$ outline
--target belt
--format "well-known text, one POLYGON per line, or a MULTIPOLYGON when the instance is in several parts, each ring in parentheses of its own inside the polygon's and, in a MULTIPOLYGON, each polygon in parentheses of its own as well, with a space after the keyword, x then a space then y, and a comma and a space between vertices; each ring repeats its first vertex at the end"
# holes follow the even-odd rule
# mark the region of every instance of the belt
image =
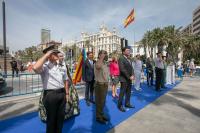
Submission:
POLYGON ((62 88, 58 89, 54 89, 44 90, 44 93, 51 92, 60 93, 65 92, 65 88, 62 88))
POLYGON ((96 80, 96 84, 105 85, 109 84, 107 83, 109 82, 97 82, 96 80))
POLYGON ((156 67, 154 68, 163 70, 165 68, 160 68, 156 67))

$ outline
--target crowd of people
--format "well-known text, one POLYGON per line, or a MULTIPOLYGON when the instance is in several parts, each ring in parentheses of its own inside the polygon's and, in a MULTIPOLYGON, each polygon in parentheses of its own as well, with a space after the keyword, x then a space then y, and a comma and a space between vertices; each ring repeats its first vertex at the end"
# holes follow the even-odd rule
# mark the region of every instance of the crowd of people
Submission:
MULTIPOLYGON (((95 110, 96 121, 102 124, 106 124, 110 120, 104 111, 108 89, 111 80, 112 93, 112 97, 117 101, 117 108, 122 112, 126 112, 126 108, 135 108, 134 101, 131 101, 131 89, 134 82, 134 88, 138 91, 142 91, 141 84, 141 76, 143 72, 144 63, 140 58, 139 53, 132 61, 130 54, 130 48, 125 46, 122 50, 122 54, 120 57, 113 55, 112 59, 109 63, 108 59, 108 55, 106 51, 102 50, 99 51, 97 61, 94 60, 93 56, 93 52, 89 51, 87 53, 87 58, 84 62, 82 66, 82 79, 85 84, 85 101, 87 106, 94 104, 96 109, 95 110), (120 82, 120 89, 117 93, 117 87, 120 82)), ((69 92, 69 75, 67 75, 67 71, 66 66, 63 62, 63 54, 59 51, 53 46, 50 46, 43 51, 44 54, 32 67, 35 72, 41 75, 44 90, 43 101, 44 105, 46 109, 47 116, 47 120, 46 133, 61 133, 64 119, 63 120, 65 111, 66 101, 70 101, 69 92)), ((154 59, 151 57, 147 58, 146 65, 147 86, 154 86, 154 74, 155 76, 155 91, 161 91, 161 88, 165 88, 167 71, 167 67, 166 57, 162 55, 159 51, 156 58, 154 59)), ((190 63, 189 67, 191 73, 194 69, 194 64, 190 63)), ((182 69, 180 66, 177 67, 182 69)))

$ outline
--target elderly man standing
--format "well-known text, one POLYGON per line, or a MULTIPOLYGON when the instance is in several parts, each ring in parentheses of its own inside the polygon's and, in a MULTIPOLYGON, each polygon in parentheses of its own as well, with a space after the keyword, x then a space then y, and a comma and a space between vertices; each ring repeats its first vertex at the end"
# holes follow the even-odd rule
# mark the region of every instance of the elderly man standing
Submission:
POLYGON ((96 121, 102 124, 106 124, 106 123, 109 119, 105 116, 103 111, 105 104, 106 97, 108 89, 109 70, 107 63, 108 59, 107 51, 101 50, 98 55, 98 59, 96 63, 95 64, 94 68, 95 80, 95 84, 94 89, 95 87, 95 92, 96 110, 96 121))

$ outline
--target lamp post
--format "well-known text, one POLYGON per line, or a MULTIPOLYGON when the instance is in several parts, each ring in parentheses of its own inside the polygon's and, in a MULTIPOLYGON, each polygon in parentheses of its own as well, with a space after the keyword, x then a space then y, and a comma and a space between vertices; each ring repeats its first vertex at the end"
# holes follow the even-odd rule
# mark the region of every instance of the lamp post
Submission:
POLYGON ((6 19, 5 8, 5 4, 4 0, 3 0, 2 5, 3 9, 2 7, 3 11, 3 37, 4 51, 4 74, 6 78, 7 76, 7 66, 6 53, 6 19))

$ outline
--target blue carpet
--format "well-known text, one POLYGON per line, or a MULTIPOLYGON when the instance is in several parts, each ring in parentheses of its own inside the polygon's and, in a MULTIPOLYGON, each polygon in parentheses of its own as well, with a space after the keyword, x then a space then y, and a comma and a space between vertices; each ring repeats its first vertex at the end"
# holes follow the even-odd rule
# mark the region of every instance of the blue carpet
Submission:
MULTIPOLYGON (((178 83, 178 81, 176 84, 172 85, 167 85, 167 88, 163 90, 160 92, 156 92, 153 88, 153 87, 148 88, 146 84, 144 82, 141 86, 143 90, 139 92, 132 89, 133 91, 131 98, 131 104, 135 105, 135 109, 127 109, 125 113, 121 112, 117 109, 117 100, 113 99, 112 100, 111 92, 109 92, 107 96, 105 109, 106 115, 110 118, 110 122, 105 125, 100 124, 95 121, 95 106, 93 105, 89 107, 86 105, 84 100, 80 100, 81 114, 66 121, 65 121, 63 129, 63 133, 68 133, 66 132, 73 133, 103 133, 114 127, 134 114, 164 94, 168 91, 174 88, 178 83)), ((3 133, 44 133, 45 131, 46 125, 40 121, 37 111, 32 113, 30 113, 16 117, 1 121, 0 122, 0 132, 3 133)))

